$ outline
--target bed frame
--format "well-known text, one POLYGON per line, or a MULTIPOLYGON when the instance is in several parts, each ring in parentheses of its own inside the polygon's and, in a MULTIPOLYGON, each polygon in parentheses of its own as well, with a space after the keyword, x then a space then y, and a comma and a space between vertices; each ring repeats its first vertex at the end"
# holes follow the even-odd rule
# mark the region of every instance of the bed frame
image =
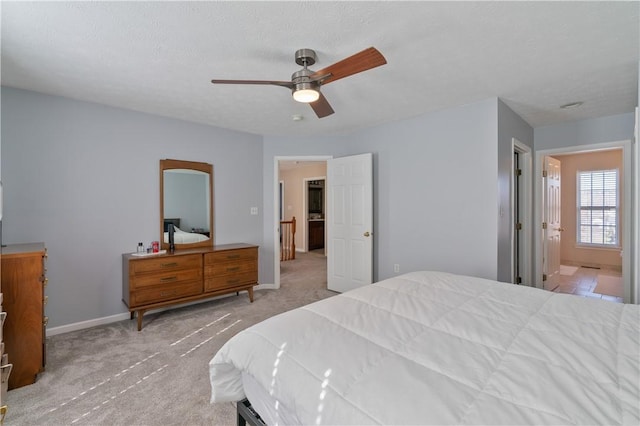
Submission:
POLYGON ((246 398, 242 400, 237 402, 237 426, 245 426, 248 424, 251 426, 267 426, 258 414, 252 407, 250 402, 246 398))

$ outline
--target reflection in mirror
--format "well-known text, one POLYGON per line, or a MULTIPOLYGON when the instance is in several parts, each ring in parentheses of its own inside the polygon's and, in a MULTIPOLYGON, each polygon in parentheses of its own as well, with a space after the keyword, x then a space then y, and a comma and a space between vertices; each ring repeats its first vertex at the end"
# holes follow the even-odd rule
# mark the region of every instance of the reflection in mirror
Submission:
POLYGON ((160 160, 160 172, 161 230, 162 249, 169 248, 169 240, 171 225, 173 225, 173 240, 177 249, 211 246, 213 242, 212 183, 212 165, 205 163, 171 160, 160 160))

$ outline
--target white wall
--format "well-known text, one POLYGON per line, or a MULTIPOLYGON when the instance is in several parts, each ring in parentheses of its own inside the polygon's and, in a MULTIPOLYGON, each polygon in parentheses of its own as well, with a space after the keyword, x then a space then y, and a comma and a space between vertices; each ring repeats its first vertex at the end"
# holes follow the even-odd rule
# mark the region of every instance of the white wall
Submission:
POLYGON ((370 152, 374 154, 374 278, 378 280, 393 276, 393 264, 399 264, 402 272, 424 269, 442 270, 496 279, 497 273, 497 114, 497 98, 433 113, 411 119, 346 134, 307 138, 266 136, 264 150, 264 246, 273 246, 274 209, 273 204, 273 157, 278 156, 307 155, 328 155, 340 156, 370 152))
POLYGON ((48 249, 49 302, 46 309, 50 328, 127 312, 122 300, 121 253, 135 251, 137 242, 159 240, 159 159, 169 158, 212 163, 214 168, 215 243, 247 242, 261 245, 262 216, 250 216, 250 207, 255 206, 262 212, 262 137, 95 104, 8 88, 2 88, 2 177, 4 189, 3 243, 16 243, 44 241, 48 249))

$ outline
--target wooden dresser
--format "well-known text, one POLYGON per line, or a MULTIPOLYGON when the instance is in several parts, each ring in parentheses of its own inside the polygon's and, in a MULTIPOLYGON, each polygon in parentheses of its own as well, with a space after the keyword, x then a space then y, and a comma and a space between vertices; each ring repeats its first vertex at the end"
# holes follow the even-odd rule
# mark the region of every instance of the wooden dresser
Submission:
POLYGON ((38 374, 44 370, 46 361, 46 330, 47 318, 44 314, 44 308, 46 303, 45 288, 47 284, 45 263, 47 252, 44 243, 8 245, 2 248, 1 269, 3 301, 3 306, 6 312, 6 319, 4 325, 4 349, 10 355, 13 366, 8 382, 8 388, 12 389, 35 383, 38 374))
POLYGON ((0 424, 2 424, 7 411, 7 402, 8 380, 12 367, 8 360, 8 355, 5 351, 5 347, 3 339, 3 333, 4 323, 7 315, 3 308, 3 297, 1 283, 1 249, 0 252, 0 424))
POLYGON ((138 330, 142 329, 142 317, 147 310, 209 298, 219 295, 247 290, 251 302, 253 302, 253 286, 258 285, 258 246, 246 244, 229 244, 214 246, 210 248, 187 249, 159 255, 139 256, 132 254, 123 254, 123 301, 131 313, 131 319, 137 312, 138 330))

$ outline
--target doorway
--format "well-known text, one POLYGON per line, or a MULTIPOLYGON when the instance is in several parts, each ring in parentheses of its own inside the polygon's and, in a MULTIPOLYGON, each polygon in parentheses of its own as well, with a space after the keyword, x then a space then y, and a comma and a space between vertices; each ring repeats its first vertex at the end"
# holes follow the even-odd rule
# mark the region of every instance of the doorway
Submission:
MULTIPOLYGON (((545 231, 542 227, 545 220, 545 206, 544 187, 546 183, 543 172, 546 157, 559 157, 577 154, 584 154, 602 152, 615 150, 622 151, 622 164, 619 177, 621 190, 619 192, 620 201, 619 218, 619 223, 624 235, 619 246, 621 253, 621 272, 624 291, 623 301, 627 303, 634 303, 637 289, 632 288, 631 279, 631 214, 632 203, 631 198, 631 141, 619 141, 615 142, 538 151, 536 155, 535 206, 536 227, 535 238, 535 286, 539 288, 545 288, 545 262, 549 255, 545 246, 545 231)), ((565 196, 575 196, 575 184, 570 191, 560 191, 561 201, 565 196)), ((578 234, 575 224, 571 229, 564 232, 564 236, 571 237, 578 234)), ((576 177, 570 178, 574 182, 578 181, 576 177)), ((564 223, 560 228, 567 228, 564 223)))
POLYGON ((319 199, 310 200, 308 189, 310 185, 316 187, 316 181, 326 180, 326 163, 332 156, 287 156, 285 157, 275 157, 274 170, 275 180, 277 189, 274 200, 275 208, 274 217, 276 221, 274 228, 276 234, 274 252, 279 254, 280 232, 280 221, 291 220, 295 215, 296 221, 296 245, 297 251, 296 260, 281 262, 279 256, 274 256, 274 288, 280 288, 284 267, 287 271, 296 268, 304 263, 304 268, 313 268, 313 271, 307 271, 315 276, 326 276, 327 272, 326 261, 322 262, 318 261, 317 257, 324 257, 324 253, 309 253, 310 219, 314 220, 312 232, 317 232, 318 221, 325 219, 322 210, 325 204, 319 204, 319 199), (315 259, 306 259, 314 255, 315 259), (324 270, 316 270, 320 267, 324 270))
MULTIPOLYGON (((326 177, 326 227, 327 243, 326 258, 324 272, 327 288, 340 292, 372 283, 373 270, 373 153, 365 153, 337 158, 327 157, 274 157, 274 218, 278 218, 279 208, 276 203, 279 199, 281 172, 285 165, 295 170, 304 161, 323 165, 326 177)), ((305 197, 307 185, 287 185, 285 180, 284 209, 286 213, 295 208, 287 200, 286 187, 293 186, 303 190, 301 198, 305 197)), ((274 256, 275 265, 274 272, 274 288, 280 288, 281 280, 281 260, 274 256)), ((280 221, 274 220, 274 253, 279 252, 280 238, 280 221)), ((299 203, 299 216, 307 220, 306 203, 299 203)))
POLYGON ((512 161, 511 204, 511 221, 513 225, 511 235, 511 256, 512 260, 511 271, 511 282, 515 284, 533 285, 532 269, 532 233, 533 227, 532 214, 532 161, 531 148, 513 137, 512 142, 513 157, 512 161))

